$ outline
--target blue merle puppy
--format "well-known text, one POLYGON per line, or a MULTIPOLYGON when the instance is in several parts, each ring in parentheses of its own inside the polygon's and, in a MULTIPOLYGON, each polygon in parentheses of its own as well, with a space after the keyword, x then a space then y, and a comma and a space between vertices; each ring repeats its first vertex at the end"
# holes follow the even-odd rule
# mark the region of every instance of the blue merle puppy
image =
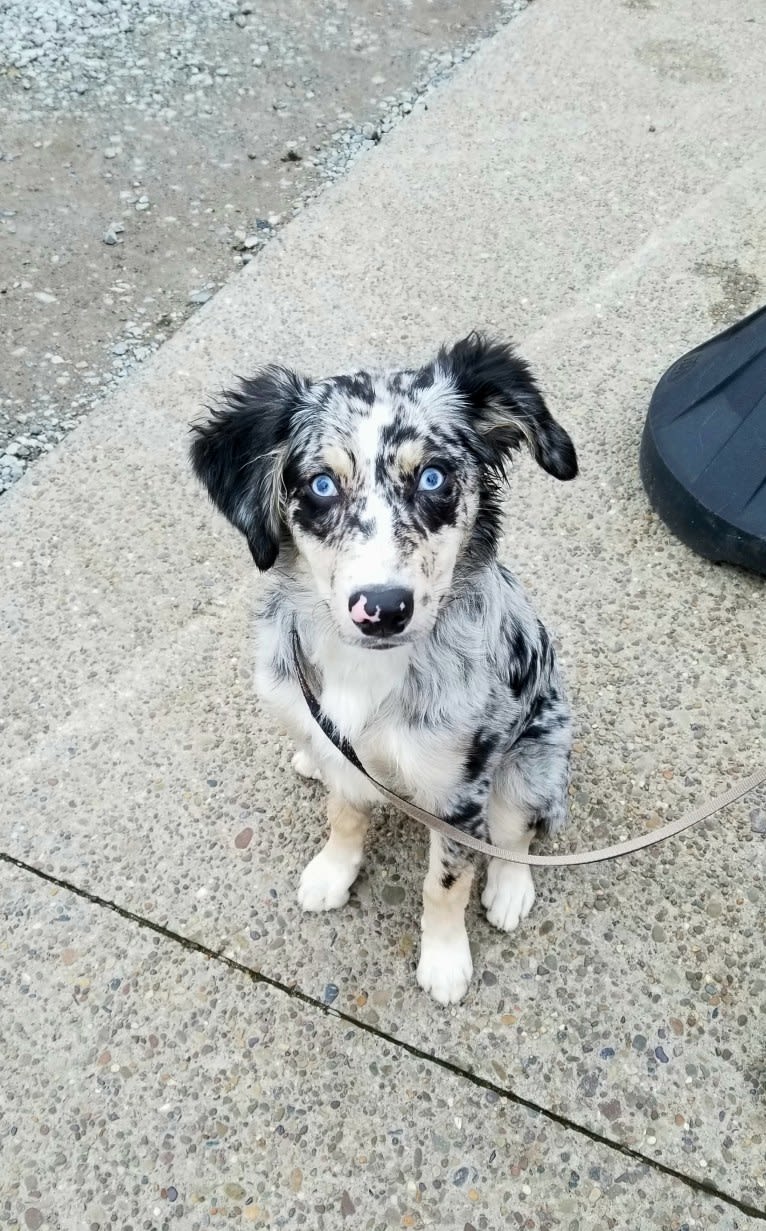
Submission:
MULTIPOLYGON (((268 367, 236 388, 195 432, 192 464, 218 507, 245 536, 258 569, 271 572, 257 619, 257 685, 262 699, 275 709, 296 740, 295 770, 328 786, 329 839, 303 870, 297 896, 305 912, 343 907, 362 863, 364 837, 376 790, 333 746, 312 719, 294 671, 292 628, 314 678, 322 708, 376 778, 462 830, 523 853, 537 831, 554 832, 566 821, 571 722, 550 638, 516 578, 497 559, 502 487, 511 454, 525 444, 543 470, 564 481, 577 475, 576 453, 569 435, 551 416, 526 365, 509 346, 473 333, 421 368, 377 375, 363 371, 316 381, 282 368, 268 367)), ((418 982, 442 1005, 460 1001, 468 989, 473 967, 464 918, 473 876, 473 857, 464 849, 433 833, 424 891, 418 982)), ((482 899, 490 923, 508 932, 517 927, 534 902, 530 868, 491 858, 482 899)))

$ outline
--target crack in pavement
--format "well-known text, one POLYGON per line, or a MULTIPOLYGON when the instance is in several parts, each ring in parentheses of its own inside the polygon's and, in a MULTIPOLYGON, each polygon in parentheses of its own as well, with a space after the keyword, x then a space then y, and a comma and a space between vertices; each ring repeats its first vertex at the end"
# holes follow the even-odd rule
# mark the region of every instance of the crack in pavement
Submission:
POLYGON ((389 1033, 319 1001, 297 988, 255 970, 225 955, 222 949, 216 950, 105 898, 0 850, 0 862, 18 869, 69 892, 91 904, 111 911, 120 917, 206 958, 215 961, 249 978, 252 982, 265 985, 306 1005, 391 1045, 424 1062, 435 1065, 481 1089, 517 1106, 536 1113, 568 1131, 573 1132, 632 1161, 682 1183, 697 1193, 716 1198, 751 1218, 766 1222, 766 1208, 760 1209, 707 1181, 690 1176, 637 1150, 608 1138, 584 1125, 436 1055, 425 1051, 389 1033))

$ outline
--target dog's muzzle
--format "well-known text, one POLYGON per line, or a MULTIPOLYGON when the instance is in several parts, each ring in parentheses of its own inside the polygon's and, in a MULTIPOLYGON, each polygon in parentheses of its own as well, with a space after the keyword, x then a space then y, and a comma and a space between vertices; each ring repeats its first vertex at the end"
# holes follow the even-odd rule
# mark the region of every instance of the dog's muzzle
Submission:
POLYGON ((414 596, 411 590, 399 587, 381 588, 361 589, 350 596, 348 607, 351 618, 361 633, 367 636, 381 638, 388 638, 402 633, 410 622, 414 609, 414 596))

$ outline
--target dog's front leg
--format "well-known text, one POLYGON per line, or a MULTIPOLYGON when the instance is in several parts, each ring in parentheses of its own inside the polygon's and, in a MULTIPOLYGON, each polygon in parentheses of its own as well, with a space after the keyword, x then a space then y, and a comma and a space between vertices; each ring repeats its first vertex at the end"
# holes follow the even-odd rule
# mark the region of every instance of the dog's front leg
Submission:
POLYGON ((310 744, 302 743, 297 748, 292 758, 292 767, 300 776, 311 780, 324 781, 322 773, 317 764, 312 752, 310 744))
POLYGON ((418 984, 443 1005, 459 1002, 467 991, 473 971, 470 949, 465 923, 465 910, 469 899, 473 875, 473 860, 470 852, 436 833, 431 833, 429 866, 423 889, 423 904, 421 952, 417 973, 418 984))
POLYGON ((327 809, 331 835, 323 848, 306 867, 301 877, 298 893, 299 904, 304 911, 320 911, 338 908, 347 903, 350 888, 356 879, 362 861, 364 840, 369 820, 369 812, 366 807, 349 803, 341 795, 330 792, 327 809))

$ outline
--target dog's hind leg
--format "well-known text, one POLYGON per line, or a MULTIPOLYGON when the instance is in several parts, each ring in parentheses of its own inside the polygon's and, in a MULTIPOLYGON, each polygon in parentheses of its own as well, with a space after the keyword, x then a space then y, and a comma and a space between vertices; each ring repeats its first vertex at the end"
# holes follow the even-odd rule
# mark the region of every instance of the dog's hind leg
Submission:
MULTIPOLYGON (((526 854, 536 832, 555 833, 566 821, 571 722, 567 708, 556 694, 539 707, 535 722, 515 745, 495 781, 488 808, 489 832, 493 843, 521 854, 526 854)), ((534 902, 535 894, 530 866, 492 858, 489 863, 486 885, 482 897, 489 922, 504 931, 513 931, 528 914, 534 902)))
POLYGON ((424 885, 421 948, 417 979, 421 987, 443 1005, 460 1002, 468 989, 473 971, 470 949, 465 923, 465 911, 469 898, 473 875, 472 857, 466 850, 436 834, 431 833, 429 866, 424 885))
POLYGON ((357 877, 362 860, 364 840, 369 820, 369 814, 366 808, 349 803, 338 794, 330 793, 327 808, 330 827, 330 837, 323 848, 306 867, 301 877, 298 893, 299 904, 304 911, 322 911, 341 907, 347 902, 350 888, 357 877))
MULTIPOLYGON (((510 933, 527 916, 534 902, 535 892, 530 866, 505 861, 499 858, 490 858, 486 883, 482 896, 482 903, 485 908, 488 920, 493 926, 510 933)), ((493 793, 490 799, 488 814, 490 836, 492 843, 520 854, 527 853, 534 833, 531 812, 518 803, 493 793)))

